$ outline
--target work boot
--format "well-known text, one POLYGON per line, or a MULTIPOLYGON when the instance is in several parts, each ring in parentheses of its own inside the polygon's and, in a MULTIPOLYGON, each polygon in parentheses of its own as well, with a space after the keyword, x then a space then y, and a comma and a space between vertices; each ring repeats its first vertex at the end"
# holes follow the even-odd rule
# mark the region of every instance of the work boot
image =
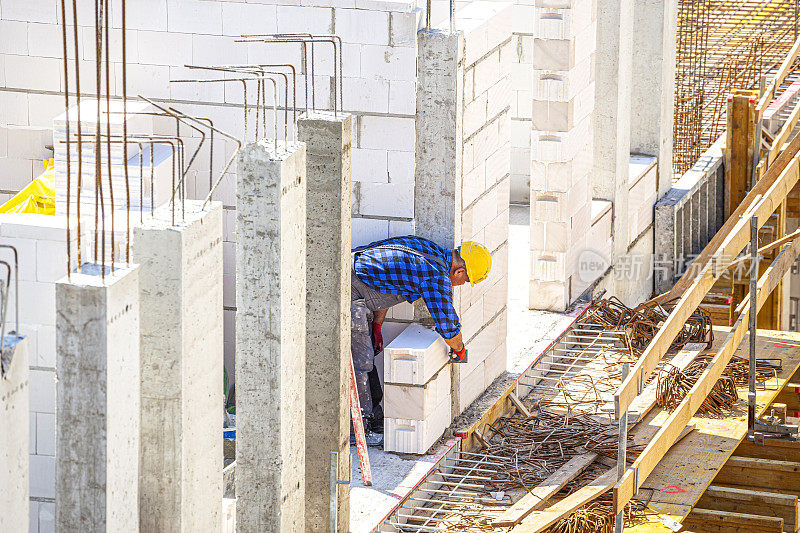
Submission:
POLYGON ((363 416, 364 423, 365 439, 368 447, 383 447, 383 434, 376 431, 374 427, 375 421, 373 416, 363 416))

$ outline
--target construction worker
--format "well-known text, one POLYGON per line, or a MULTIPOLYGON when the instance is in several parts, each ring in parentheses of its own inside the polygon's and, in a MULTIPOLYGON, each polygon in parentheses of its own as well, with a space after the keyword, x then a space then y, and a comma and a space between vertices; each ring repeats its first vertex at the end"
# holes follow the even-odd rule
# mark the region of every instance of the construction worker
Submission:
POLYGON ((466 241, 457 249, 446 249, 429 240, 413 236, 405 236, 379 241, 353 250, 351 282, 352 293, 351 302, 351 347, 357 388, 368 445, 381 446, 383 442, 383 416, 379 404, 383 393, 374 363, 376 354, 384 348, 381 327, 389 308, 404 301, 412 302, 422 297, 434 321, 436 330, 450 347, 452 360, 458 363, 466 359, 466 349, 462 340, 460 320, 453 306, 452 287, 462 285, 469 281, 473 286, 487 277, 491 268, 491 255, 483 245, 466 241))

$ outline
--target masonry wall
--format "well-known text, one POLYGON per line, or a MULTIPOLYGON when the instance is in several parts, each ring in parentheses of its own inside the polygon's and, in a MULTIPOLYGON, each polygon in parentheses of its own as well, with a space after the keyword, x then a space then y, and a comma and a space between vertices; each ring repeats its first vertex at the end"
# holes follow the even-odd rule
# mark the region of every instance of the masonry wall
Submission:
MULTIPOLYGON (((511 3, 478 2, 468 5, 456 14, 456 34, 442 33, 449 21, 440 24, 432 32, 420 35, 420 85, 418 95, 418 143, 416 188, 417 234, 430 238, 445 246, 455 246, 472 239, 482 243, 493 253, 493 268, 488 278, 473 288, 468 284, 454 290, 454 304, 461 318, 463 338, 470 352, 469 361, 452 369, 453 414, 458 416, 506 367, 506 321, 508 245, 509 161, 508 120, 510 91, 508 74, 511 61, 511 3)), ((425 319, 427 312, 419 303, 416 308, 417 319, 425 319)))
MULTIPOLYGON (((344 109, 354 114, 352 166, 353 245, 358 245, 393 235, 413 233, 413 167, 415 108, 416 29, 421 15, 414 2, 384 2, 369 0, 335 0, 331 1, 265 0, 255 3, 232 0, 150 0, 127 4, 128 97, 138 94, 174 105, 186 113, 212 118, 216 127, 239 138, 245 134, 242 87, 235 84, 171 84, 168 80, 216 77, 213 73, 185 68, 186 63, 199 65, 289 62, 298 66, 298 106, 305 110, 300 45, 235 44, 234 37, 244 33, 307 32, 340 35, 343 41, 343 89, 344 109)), ((60 3, 49 0, 1 0, 0 17, 0 127, 52 128, 53 118, 63 112, 63 83, 60 3)), ((213 196, 224 204, 225 356, 229 376, 233 376, 235 304, 235 163, 213 196)), ((42 154, 53 157, 46 149, 47 142, 34 142, 31 149, 20 150, 0 131, 0 194, 17 192, 36 173, 35 161, 42 154), (4 156, 4 146, 12 147, 11 156, 4 156)), ((80 53, 82 62, 81 91, 93 91, 93 8, 79 8, 80 53)), ((332 65, 329 52, 320 46, 315 73, 316 108, 330 108, 332 65)), ((204 198, 209 189, 208 160, 204 154, 186 180, 190 198, 204 198)), ((216 136, 212 176, 216 180, 235 145, 216 136)), ((112 5, 112 46, 118 46, 121 15, 117 2, 112 5)), ((121 95, 121 69, 119 63, 112 68, 112 95, 121 95)), ((196 145, 200 136, 184 127, 181 132, 189 151, 196 145)), ((174 121, 161 121, 160 132, 175 134, 174 121)), ((248 140, 252 140, 254 115, 251 111, 248 140)), ((255 85, 247 100, 255 101, 255 85)), ((279 102, 283 103, 283 89, 279 89, 279 102)))
MULTIPOLYGON (((31 531, 49 531, 53 529, 55 488, 56 338, 55 282, 67 273, 66 218, 42 215, 0 215, 0 243, 15 246, 19 257, 20 292, 19 307, 20 332, 27 337, 30 374, 30 445, 29 454, 30 476, 30 517, 31 531)), ((8 312, 8 329, 16 328, 16 285, 12 276, 12 281, 8 312)), ((0 259, 13 263, 13 255, 9 249, 0 249, 0 259)), ((72 251, 77 247, 74 227, 72 251)))
POLYGON ((529 304, 530 308, 563 311, 581 294, 592 280, 578 272, 581 255, 591 244, 586 241, 591 223, 591 184, 594 95, 593 63, 596 23, 592 0, 581 0, 563 8, 535 7, 537 33, 533 43, 534 60, 532 105, 534 109, 531 134, 531 271, 529 304))
POLYGON ((511 145, 510 141, 512 89, 510 76, 515 54, 511 32, 514 7, 509 3, 477 1, 468 5, 457 13, 458 26, 464 28, 464 78, 462 131, 463 139, 461 189, 461 241, 474 240, 485 245, 492 254, 492 271, 487 279, 473 287, 466 283, 460 290, 460 313, 463 327, 462 334, 470 353, 470 361, 461 367, 460 406, 464 409, 506 369, 507 296, 508 292, 508 236, 511 145))

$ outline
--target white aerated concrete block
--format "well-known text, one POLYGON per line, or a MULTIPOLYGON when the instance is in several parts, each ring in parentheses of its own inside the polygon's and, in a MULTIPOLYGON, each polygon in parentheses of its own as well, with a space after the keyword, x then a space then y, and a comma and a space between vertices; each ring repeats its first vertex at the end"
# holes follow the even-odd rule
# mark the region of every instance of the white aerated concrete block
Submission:
POLYGON ((0 425, 3 429, 0 433, 0 478, 4 480, 0 485, 0 531, 27 532, 29 527, 29 515, 26 511, 29 499, 29 463, 28 459, 30 433, 29 396, 28 341, 9 334, 3 344, 4 352, 10 352, 11 357, 4 369, 4 374, 0 380, 0 425))
POLYGON ((424 454, 438 439, 449 425, 451 420, 450 400, 449 399, 432 410, 431 416, 424 420, 384 418, 384 451, 403 453, 424 454))
POLYGON ((433 415, 433 411, 441 405, 450 403, 451 375, 451 365, 447 364, 431 380, 424 385, 412 385, 389 383, 385 383, 384 391, 383 408, 385 417, 402 419, 425 420, 433 415))
POLYGON ((139 266, 121 266, 101 279, 99 265, 90 265, 96 274, 76 273, 57 282, 58 336, 58 377, 56 493, 57 502, 56 531, 139 531, 138 507, 140 386, 139 331, 139 266))
POLYGON ((384 349, 384 381, 388 383, 399 383, 413 385, 425 385, 449 361, 447 345, 436 331, 417 324, 411 324, 388 345, 384 349))

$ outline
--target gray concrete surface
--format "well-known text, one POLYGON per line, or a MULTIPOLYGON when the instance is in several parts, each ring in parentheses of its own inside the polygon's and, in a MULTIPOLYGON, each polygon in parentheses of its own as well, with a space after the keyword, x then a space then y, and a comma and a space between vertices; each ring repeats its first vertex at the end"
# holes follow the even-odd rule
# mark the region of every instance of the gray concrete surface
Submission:
POLYGON ((662 196, 672 185, 672 157, 673 141, 675 69, 678 0, 634 0, 634 7, 632 71, 643 75, 633 76, 631 92, 631 152, 658 157, 658 196, 662 196))
POLYGON ((28 457, 30 440, 29 417, 29 377, 28 340, 14 335, 7 335, 3 343, 3 350, 11 353, 11 359, 6 372, 0 380, 0 427, 4 429, 0 433, 0 477, 3 481, 0 485, 0 531, 16 532, 28 532, 30 514, 24 510, 28 508, 29 474, 29 462, 28 457))
POLYGON ((264 139, 243 147, 238 156, 236 250, 237 437, 236 461, 237 526, 243 531, 303 531, 305 527, 305 420, 306 214, 306 178, 305 143, 279 143, 275 154, 272 140, 264 139))
MULTIPOLYGON (((298 119, 298 139, 306 143, 306 234, 307 238, 306 261, 307 284, 306 303, 306 385, 305 408, 306 423, 305 450, 305 480, 306 484, 305 527, 307 532, 330 532, 329 518, 331 451, 338 452, 338 479, 346 479, 350 468, 349 441, 350 330, 351 250, 351 145, 352 115, 317 112, 298 119)), ((347 485, 337 485, 337 532, 349 531, 349 493, 347 485)))
POLYGON ((613 201, 613 265, 626 252, 629 242, 628 213, 628 182, 631 136, 631 105, 633 26, 634 13, 633 0, 607 0, 597 4, 597 34, 594 71, 596 82, 594 116, 594 161, 592 178, 593 198, 613 201))
POLYGON ((220 471, 224 462, 218 422, 223 416, 222 376, 223 340, 222 292, 223 288, 222 231, 222 205, 211 201, 205 210, 201 210, 202 200, 185 202, 185 216, 181 217, 178 205, 175 227, 171 222, 171 207, 165 205, 145 217, 143 225, 135 227, 132 248, 133 261, 140 265, 141 382, 141 430, 139 500, 141 528, 146 531, 176 532, 205 530, 218 531, 221 527, 220 502, 223 492, 220 471))
POLYGON ((138 504, 140 384, 139 266, 117 265, 117 270, 101 278, 99 265, 88 265, 96 274, 72 273, 71 278, 62 278, 56 285, 57 339, 56 512, 55 531, 100 531, 139 532, 138 504))

